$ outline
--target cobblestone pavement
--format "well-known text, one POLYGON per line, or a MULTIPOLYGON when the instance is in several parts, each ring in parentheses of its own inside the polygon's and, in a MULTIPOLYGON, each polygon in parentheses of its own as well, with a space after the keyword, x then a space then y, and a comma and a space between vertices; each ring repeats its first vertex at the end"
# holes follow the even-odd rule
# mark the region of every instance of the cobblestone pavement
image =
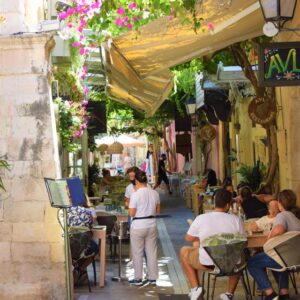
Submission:
MULTIPOLYGON (((159 299, 159 294, 164 294, 169 295, 168 299, 178 300, 175 294, 187 294, 189 290, 188 284, 178 259, 178 252, 181 246, 185 245, 184 236, 188 228, 186 220, 193 217, 191 210, 186 208, 182 199, 177 194, 171 196, 167 195, 165 191, 160 190, 162 209, 162 213, 171 215, 172 217, 158 220, 159 244, 159 279, 156 287, 151 286, 143 287, 135 287, 131 286, 125 281, 120 283, 111 281, 111 277, 117 275, 118 271, 118 263, 113 264, 107 257, 106 280, 105 288, 100 289, 98 286, 92 286, 92 292, 89 294, 87 285, 83 285, 75 289, 75 300, 94 300, 98 299, 109 300, 134 300, 159 299)), ((123 277, 132 278, 133 274, 132 262, 128 259, 129 255, 129 250, 128 245, 124 245, 122 268, 123 277)), ((215 299, 219 299, 219 294, 226 291, 227 278, 219 278, 216 285, 215 299)), ((240 282, 235 295, 235 300, 246 300, 240 282)), ((300 300, 300 296, 292 294, 292 300, 300 300)), ((91 282, 94 276, 90 267, 89 272, 91 282)), ((261 299, 261 296, 254 296, 255 300, 261 299)), ((189 299, 188 296, 183 296, 179 299, 189 299)), ((300 285, 300 277, 298 274, 297 280, 300 285)), ((97 266, 97 279, 98 277, 98 263, 97 266)))

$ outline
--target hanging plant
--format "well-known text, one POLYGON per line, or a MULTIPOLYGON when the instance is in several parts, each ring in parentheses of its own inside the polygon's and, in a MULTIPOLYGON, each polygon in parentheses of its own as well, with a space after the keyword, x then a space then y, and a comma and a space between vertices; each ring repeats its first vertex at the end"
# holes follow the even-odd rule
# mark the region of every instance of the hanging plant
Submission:
MULTIPOLYGON (((5 158, 5 156, 0 156, 0 171, 1 169, 8 170, 9 170, 9 165, 5 158)), ((0 176, 0 191, 2 190, 6 191, 2 178, 0 176)))
POLYGON ((74 152, 78 150, 80 145, 79 146, 78 140, 82 135, 84 130, 87 128, 87 119, 82 118, 82 115, 85 115, 85 109, 80 105, 82 104, 62 99, 57 97, 54 101, 58 106, 59 116, 59 126, 58 131, 60 135, 62 142, 63 146, 66 150, 70 152, 74 152))

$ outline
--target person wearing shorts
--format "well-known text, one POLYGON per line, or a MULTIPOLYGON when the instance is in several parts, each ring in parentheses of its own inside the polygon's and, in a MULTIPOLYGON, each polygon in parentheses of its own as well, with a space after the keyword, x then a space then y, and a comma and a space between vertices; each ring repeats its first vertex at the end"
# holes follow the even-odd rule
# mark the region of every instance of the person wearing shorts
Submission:
MULTIPOLYGON (((200 215, 192 223, 186 235, 185 240, 188 242, 200 242, 200 246, 196 247, 182 247, 180 250, 180 257, 183 268, 191 287, 191 292, 189 295, 191 300, 197 300, 203 292, 202 282, 198 282, 198 271, 204 272, 214 267, 213 262, 205 250, 201 245, 201 241, 202 241, 211 236, 222 233, 245 234, 244 226, 240 218, 234 215, 228 214, 232 199, 232 193, 224 189, 219 189, 215 195, 215 210, 212 212, 200 215)), ((228 289, 226 293, 220 295, 219 299, 226 300, 232 300, 239 279, 238 276, 229 276, 228 289)))

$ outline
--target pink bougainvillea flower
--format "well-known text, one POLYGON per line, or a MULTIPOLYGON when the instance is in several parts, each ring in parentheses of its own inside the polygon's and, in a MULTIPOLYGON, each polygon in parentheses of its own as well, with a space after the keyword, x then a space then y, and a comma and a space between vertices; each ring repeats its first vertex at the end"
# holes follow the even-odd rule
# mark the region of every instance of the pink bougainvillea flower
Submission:
POLYGON ((129 24, 128 22, 127 27, 130 31, 133 27, 134 26, 130 23, 129 24))
POLYGON ((81 127, 81 129, 86 129, 87 128, 87 124, 85 122, 81 127))
POLYGON ((81 46, 81 44, 77 42, 72 42, 71 46, 72 44, 72 47, 80 48, 81 46))
POLYGON ((140 14, 139 16, 138 14, 137 19, 141 19, 142 18, 140 14))
POLYGON ((207 24, 207 26, 208 30, 212 30, 210 31, 214 30, 214 24, 210 22, 207 24))
POLYGON ((123 23, 124 22, 127 22, 128 21, 128 17, 126 16, 122 18, 123 23))
POLYGON ((75 133, 75 137, 80 137, 82 133, 80 130, 77 130, 75 133))
POLYGON ((84 94, 88 94, 89 90, 87 86, 84 86, 83 90, 84 94))
POLYGON ((88 105, 88 100, 84 99, 83 102, 84 107, 86 105, 88 105))
POLYGON ((66 12, 62 12, 58 14, 58 16, 60 20, 64 20, 64 19, 68 18, 68 14, 66 12))
POLYGON ((136 17, 132 17, 132 22, 134 22, 138 19, 136 17))
POLYGON ((72 23, 68 23, 67 27, 68 25, 68 28, 72 28, 73 27, 72 23))
POLYGON ((66 13, 68 16, 72 16, 75 12, 75 9, 71 8, 68 8, 66 12, 66 13))
POLYGON ((115 24, 118 25, 120 25, 121 21, 122 22, 120 18, 116 18, 115 20, 115 24))
POLYGON ((125 9, 122 7, 121 7, 117 9, 117 14, 122 15, 125 13, 125 9))
POLYGON ((80 46, 79 53, 81 56, 85 54, 85 49, 81 47, 80 46))
POLYGON ((133 9, 137 6, 137 3, 135 2, 131 2, 133 3, 129 4, 128 8, 132 10, 133 9))

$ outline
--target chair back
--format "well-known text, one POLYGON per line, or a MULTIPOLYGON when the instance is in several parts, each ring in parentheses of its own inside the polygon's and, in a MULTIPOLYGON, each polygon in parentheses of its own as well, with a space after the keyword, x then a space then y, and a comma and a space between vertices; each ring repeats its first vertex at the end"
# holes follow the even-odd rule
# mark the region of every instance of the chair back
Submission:
POLYGON ((216 268, 215 272, 225 275, 226 274, 230 274, 235 272, 235 268, 241 261, 241 255, 243 251, 246 246, 246 241, 237 240, 229 242, 231 243, 212 246, 205 246, 204 248, 207 253, 212 260, 216 268))
POLYGON ((80 226, 73 226, 75 227, 70 227, 69 232, 70 245, 71 255, 73 261, 77 261, 79 259, 83 256, 85 251, 88 247, 88 245, 92 238, 92 233, 90 229, 86 227, 80 226))
POLYGON ((285 267, 290 268, 295 268, 300 267, 300 253, 299 249, 300 241, 300 231, 299 234, 294 236, 293 237, 278 245, 274 248, 278 255, 281 259, 285 266, 285 267))
POLYGON ((117 217, 114 215, 109 215, 105 216, 98 216, 97 219, 98 225, 105 225, 106 227, 106 231, 107 235, 111 235, 114 228, 115 224, 117 220, 117 217))

